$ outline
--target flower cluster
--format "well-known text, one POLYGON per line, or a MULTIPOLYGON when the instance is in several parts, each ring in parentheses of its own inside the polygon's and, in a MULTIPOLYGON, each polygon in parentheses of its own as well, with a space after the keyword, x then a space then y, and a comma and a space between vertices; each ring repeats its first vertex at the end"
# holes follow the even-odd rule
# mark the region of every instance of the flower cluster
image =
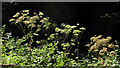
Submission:
POLYGON ((47 25, 45 27, 51 24, 49 21, 49 17, 45 18, 43 18, 44 13, 40 12, 38 13, 40 14, 36 14, 35 11, 33 16, 30 16, 29 13, 31 11, 28 10, 23 10, 19 12, 18 12, 14 15, 12 19, 9 20, 9 22, 16 24, 20 23, 18 24, 24 24, 28 26, 28 28, 32 27, 32 28, 36 27, 36 24, 34 23, 40 24, 42 24, 40 23, 47 25), (39 22, 37 22, 38 19, 39 22))
POLYGON ((120 47, 118 46, 120 45, 116 45, 112 43, 111 44, 111 39, 112 39, 109 35, 107 38, 103 38, 102 35, 98 35, 100 36, 94 36, 90 38, 91 42, 91 43, 84 46, 91 47, 88 49, 90 50, 88 51, 94 55, 93 58, 95 57, 99 58, 97 57, 101 57, 101 58, 105 56, 108 57, 109 55, 109 58, 116 54, 115 50, 120 47))
POLYGON ((78 28, 78 25, 80 24, 75 25, 71 25, 62 23, 61 26, 62 27, 56 27, 55 29, 55 33, 51 34, 48 38, 48 40, 50 40, 54 41, 52 40, 56 41, 57 40, 61 46, 62 50, 63 48, 63 53, 64 51, 66 55, 66 53, 71 54, 69 52, 71 51, 72 47, 76 46, 77 44, 77 48, 75 52, 74 50, 75 53, 78 52, 79 46, 80 41, 79 40, 82 35, 80 34, 82 34, 84 30, 86 30, 84 27, 80 28, 78 28))

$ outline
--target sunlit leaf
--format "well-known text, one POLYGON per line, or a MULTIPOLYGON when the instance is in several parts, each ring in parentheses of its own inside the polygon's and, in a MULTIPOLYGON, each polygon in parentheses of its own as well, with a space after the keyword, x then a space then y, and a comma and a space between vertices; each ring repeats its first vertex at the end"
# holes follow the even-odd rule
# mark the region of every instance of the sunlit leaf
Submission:
POLYGON ((15 19, 10 19, 9 22, 11 22, 15 21, 15 19))
POLYGON ((40 12, 39 11, 39 15, 44 15, 44 13, 40 12))
POLYGON ((40 34, 32 33, 36 36, 38 36, 40 34))

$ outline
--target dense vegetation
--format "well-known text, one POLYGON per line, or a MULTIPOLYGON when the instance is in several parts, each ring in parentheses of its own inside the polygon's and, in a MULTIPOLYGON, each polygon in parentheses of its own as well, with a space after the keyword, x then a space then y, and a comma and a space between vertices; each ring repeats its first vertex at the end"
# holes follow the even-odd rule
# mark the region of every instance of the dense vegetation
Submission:
POLYGON ((96 35, 90 38, 91 43, 84 45, 90 47, 90 49, 88 49, 88 55, 84 56, 82 56, 80 52, 81 52, 80 47, 82 42, 80 41, 84 31, 87 30, 83 27, 79 28, 79 23, 75 25, 71 25, 63 23, 59 27, 57 24, 53 23, 51 19, 49 17, 45 17, 44 15, 45 14, 41 12, 30 14, 30 10, 23 10, 19 12, 12 16, 14 17, 8 21, 12 24, 10 25, 15 25, 20 29, 22 30, 24 34, 22 37, 23 38, 17 37, 13 37, 12 38, 11 33, 4 33, 5 29, 5 25, 3 25, 2 32, 1 37, 2 35, 2 64, 6 64, 18 66, 84 66, 82 67, 89 66, 120 66, 120 60, 119 56, 120 52, 119 46, 117 40, 113 41, 110 40, 113 39, 109 36, 106 38, 105 39, 102 35, 96 36, 96 35))

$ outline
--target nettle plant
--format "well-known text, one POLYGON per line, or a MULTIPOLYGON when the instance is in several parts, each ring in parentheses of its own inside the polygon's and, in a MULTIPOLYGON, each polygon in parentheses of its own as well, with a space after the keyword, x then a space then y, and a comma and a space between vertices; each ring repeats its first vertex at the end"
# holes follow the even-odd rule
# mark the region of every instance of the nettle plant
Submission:
POLYGON ((55 33, 51 34, 49 38, 48 39, 48 40, 52 40, 53 41, 58 42, 59 46, 60 45, 62 46, 59 48, 63 48, 59 50, 63 50, 62 51, 64 54, 65 55, 68 57, 68 55, 74 55, 74 52, 76 53, 77 51, 77 55, 76 59, 78 59, 80 55, 79 52, 80 50, 79 49, 80 43, 80 39, 83 33, 83 31, 86 29, 84 27, 80 28, 78 28, 78 26, 79 24, 72 26, 71 25, 62 23, 60 28, 58 27, 55 28, 55 33), (72 50, 71 52, 72 47, 75 47, 73 46, 77 46, 77 50, 76 48, 73 53, 72 50))
POLYGON ((118 54, 119 45, 117 45, 117 41, 113 42, 111 42, 111 38, 112 39, 109 35, 107 38, 103 38, 102 35, 96 36, 96 34, 93 38, 92 36, 90 40, 92 41, 88 44, 84 46, 90 47, 89 51, 88 49, 89 53, 89 56, 92 57, 92 63, 94 63, 100 65, 106 66, 109 65, 113 65, 118 64, 117 58, 118 56, 117 52, 118 54))

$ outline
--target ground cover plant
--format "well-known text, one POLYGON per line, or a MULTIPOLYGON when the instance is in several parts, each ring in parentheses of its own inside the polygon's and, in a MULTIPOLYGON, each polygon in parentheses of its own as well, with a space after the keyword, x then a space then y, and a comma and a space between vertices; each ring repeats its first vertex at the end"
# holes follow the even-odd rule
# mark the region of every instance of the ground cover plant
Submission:
POLYGON ((112 65, 116 65, 120 66, 119 64, 120 62, 119 53, 120 51, 119 46, 117 41, 111 42, 111 40, 112 38, 108 36, 107 38, 102 38, 102 35, 96 36, 95 36, 90 39, 92 41, 88 44, 84 46, 87 46, 91 48, 87 51, 89 51, 88 56, 84 57, 81 57, 80 51, 80 47, 82 42, 80 40, 83 34, 83 31, 86 30, 84 27, 79 28, 79 23, 75 25, 71 25, 63 23, 59 26, 51 21, 49 17, 45 17, 43 12, 35 12, 32 14, 30 14, 30 10, 23 10, 19 12, 12 16, 14 17, 8 21, 12 24, 10 25, 15 25, 20 29, 21 29, 24 34, 22 37, 12 37, 11 33, 5 33, 5 25, 3 25, 2 32, 1 37, 2 35, 2 64, 12 65, 19 66, 45 66, 43 67, 50 66, 74 66, 83 66, 83 67, 92 65, 103 66, 112 65))

